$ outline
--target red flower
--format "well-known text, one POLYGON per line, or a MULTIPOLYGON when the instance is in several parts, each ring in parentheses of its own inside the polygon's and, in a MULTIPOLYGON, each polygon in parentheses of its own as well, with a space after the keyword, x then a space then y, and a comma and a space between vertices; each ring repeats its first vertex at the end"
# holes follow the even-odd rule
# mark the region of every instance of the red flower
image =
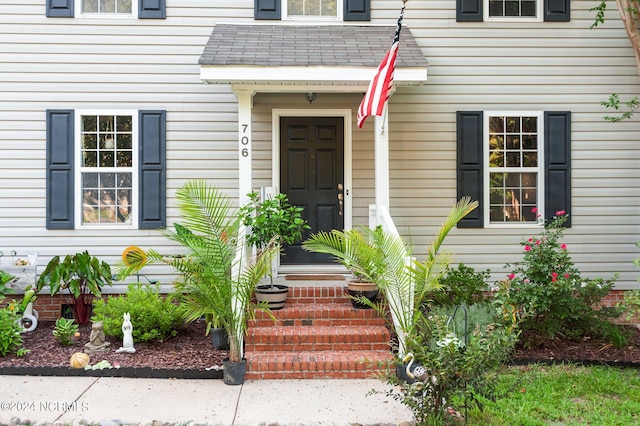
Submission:
POLYGON ((541 243, 541 241, 540 240, 536 240, 535 243, 536 245, 540 245, 541 243))
POLYGON ((562 216, 566 214, 566 211, 562 210, 556 212, 556 216, 562 216))
POLYGON ((560 247, 561 247, 561 249, 565 250, 567 249, 567 245, 563 243, 560 247))
POLYGON ((538 210, 537 207, 535 207, 531 209, 532 214, 533 213, 537 213, 538 210))
POLYGON ((528 252, 529 250, 530 252, 531 248, 529 245, 525 245, 524 250, 528 252))
POLYGON ((558 277, 558 273, 554 272, 551 274, 552 278, 551 281, 554 282, 556 282, 558 277))
POLYGON ((513 273, 512 273, 507 277, 511 280, 513 280, 515 278, 515 274, 513 273))
POLYGON ((570 276, 570 274, 569 273, 565 273, 564 276, 564 277, 568 279, 570 276))

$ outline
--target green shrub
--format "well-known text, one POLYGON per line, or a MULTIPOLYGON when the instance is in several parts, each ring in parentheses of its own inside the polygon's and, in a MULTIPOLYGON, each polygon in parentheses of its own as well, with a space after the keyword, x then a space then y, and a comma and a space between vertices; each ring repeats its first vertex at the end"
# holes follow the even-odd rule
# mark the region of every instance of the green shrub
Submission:
POLYGON ((481 272, 477 272, 472 268, 461 263, 455 268, 448 267, 444 274, 438 281, 442 286, 442 290, 434 292, 432 298, 432 303, 435 305, 450 306, 464 305, 469 306, 484 300, 483 292, 487 290, 487 281, 490 276, 490 269, 481 272))
POLYGON ((23 343, 22 333, 21 335, 22 328, 18 321, 19 317, 15 314, 15 304, 10 304, 8 308, 0 309, 0 356, 5 356, 8 354, 14 353, 19 356, 26 354, 28 350, 22 347, 23 343))
POLYGON ((620 316, 620 308, 601 307, 602 300, 613 288, 616 277, 606 280, 601 278, 591 279, 583 278, 580 272, 573 264, 566 244, 560 242, 563 232, 563 225, 568 217, 564 211, 559 211, 554 218, 544 229, 540 237, 532 237, 521 243, 524 250, 523 261, 506 267, 514 267, 507 279, 499 282, 496 297, 507 305, 515 307, 521 318, 521 327, 523 331, 534 331, 550 337, 557 335, 570 338, 592 335, 603 335, 603 330, 610 336, 611 329, 603 323, 620 316))
POLYGON ((159 291, 159 285, 143 285, 139 283, 129 284, 127 294, 114 297, 109 297, 106 301, 97 299, 93 310, 94 314, 93 321, 103 321, 103 328, 105 335, 123 338, 122 328, 123 314, 129 312, 134 330, 132 334, 135 343, 156 340, 161 341, 170 336, 176 335, 179 329, 184 326, 183 310, 179 303, 178 295, 172 294, 162 297, 159 291))
POLYGON ((55 328, 52 333, 60 342, 62 346, 70 346, 73 342, 72 337, 78 332, 79 328, 74 319, 59 318, 55 323, 55 328))
POLYGON ((404 360, 412 359, 414 364, 424 367, 423 375, 418 376, 418 369, 414 370, 416 381, 410 384, 399 380, 395 374, 388 374, 387 382, 396 386, 388 393, 412 410, 419 425, 437 425, 448 424, 450 413, 454 411, 463 412, 464 404, 476 401, 479 405, 483 398, 492 397, 494 372, 496 368, 508 359, 517 339, 517 331, 509 324, 504 324, 495 316, 495 312, 491 305, 485 303, 468 307, 468 332, 465 339, 463 309, 458 310, 455 318, 451 319, 452 309, 434 308, 427 316, 416 334, 408 337, 407 348, 410 352, 404 360))

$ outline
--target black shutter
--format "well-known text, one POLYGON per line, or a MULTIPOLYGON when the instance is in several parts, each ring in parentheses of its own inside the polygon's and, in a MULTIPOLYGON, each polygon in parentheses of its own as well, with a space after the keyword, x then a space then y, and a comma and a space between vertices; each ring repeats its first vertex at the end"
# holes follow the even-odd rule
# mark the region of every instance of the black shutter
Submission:
POLYGON ((456 0, 456 22, 479 22, 483 21, 483 0, 456 0))
MULTIPOLYGON (((571 112, 544 112, 544 146, 545 168, 545 219, 550 220, 557 211, 563 210, 569 215, 571 211, 571 149, 570 145, 571 133, 571 112)), ((571 227, 571 215, 564 226, 571 227)))
POLYGON ((140 155, 139 192, 139 229, 145 229, 165 228, 166 221, 166 111, 139 111, 139 151, 140 155))
POLYGON ((370 0, 344 0, 344 21, 370 21, 370 0))
POLYGON ((557 22, 566 22, 570 21, 570 0, 544 0, 544 21, 557 22))
POLYGON ((46 110, 46 229, 74 229, 74 110, 46 110))
POLYGON ((275 20, 281 20, 281 0, 254 0, 254 19, 275 20))
POLYGON ((138 17, 141 19, 166 19, 166 0, 139 0, 139 6, 138 17))
POLYGON ((458 228, 480 228, 484 227, 483 208, 483 111, 458 111, 456 116, 457 148, 457 200, 466 195, 479 202, 479 206, 457 224, 458 228))
POLYGON ((74 0, 47 0, 46 5, 46 17, 74 17, 74 0))

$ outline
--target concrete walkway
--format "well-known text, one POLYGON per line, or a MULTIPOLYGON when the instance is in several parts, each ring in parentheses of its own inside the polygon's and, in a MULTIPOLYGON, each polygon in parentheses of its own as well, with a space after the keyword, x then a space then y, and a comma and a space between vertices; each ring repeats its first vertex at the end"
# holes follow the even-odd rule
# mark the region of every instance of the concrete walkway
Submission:
POLYGON ((220 380, 211 380, 69 377, 0 376, 0 424, 27 420, 33 423, 53 423, 64 424, 97 423, 104 425, 165 423, 227 425, 349 425, 398 424, 412 421, 411 411, 385 394, 390 387, 378 380, 270 380, 248 381, 242 386, 227 386, 220 380), (382 393, 366 395, 373 389, 382 393))

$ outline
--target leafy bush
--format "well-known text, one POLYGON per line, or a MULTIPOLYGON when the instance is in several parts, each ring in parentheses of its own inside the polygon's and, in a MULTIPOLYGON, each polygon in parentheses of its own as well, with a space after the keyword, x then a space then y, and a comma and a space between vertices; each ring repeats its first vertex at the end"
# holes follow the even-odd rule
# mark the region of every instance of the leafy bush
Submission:
POLYGON ((19 356, 26 354, 29 351, 21 346, 23 345, 23 340, 21 332, 22 328, 18 321, 19 317, 15 314, 15 304, 11 304, 6 308, 0 310, 0 356, 6 356, 7 354, 14 353, 19 356))
POLYGON ((52 333, 60 342, 62 346, 70 346, 73 342, 72 337, 77 333, 79 329, 78 325, 74 323, 76 321, 72 319, 63 318, 59 318, 55 323, 55 328, 52 333))
POLYGON ((468 333, 465 338, 461 309, 452 320, 444 308, 436 308, 428 315, 417 333, 410 336, 407 342, 407 347, 410 353, 404 360, 412 359, 412 363, 421 366, 413 370, 416 379, 414 383, 401 382, 395 375, 389 375, 386 380, 396 387, 388 393, 412 410, 418 424, 425 425, 441 425, 446 423, 451 414, 462 411, 465 403, 475 401, 480 406, 480 396, 491 398, 493 371, 507 359, 517 339, 517 334, 512 324, 505 325, 494 314, 492 307, 488 304, 469 306, 468 333))
POLYGON ((442 291, 437 291, 433 293, 432 300, 432 304, 452 307, 459 305, 464 305, 469 306, 484 300, 483 292, 488 289, 486 281, 490 278, 490 269, 480 272, 476 272, 473 268, 460 263, 455 269, 450 267, 447 268, 444 275, 439 279, 439 283, 442 287, 442 291))
POLYGON ((179 303, 178 296, 173 294, 162 297, 159 291, 159 285, 143 285, 139 283, 129 285, 127 294, 96 301, 93 310, 94 314, 93 321, 103 321, 103 328, 106 335, 123 338, 122 328, 123 316, 126 312, 130 313, 133 326, 133 338, 135 342, 141 342, 153 340, 163 340, 168 337, 176 335, 179 329, 184 326, 183 310, 179 303))
POLYGON ((523 331, 530 330, 552 337, 559 335, 566 337, 581 337, 589 335, 602 335, 602 331, 609 328, 603 323, 620 315, 620 308, 600 307, 603 298, 612 290, 616 277, 606 280, 601 278, 587 279, 582 277, 579 270, 573 264, 566 244, 560 242, 563 232, 563 225, 568 217, 564 211, 558 211, 553 219, 544 229, 540 238, 532 237, 521 243, 524 250, 523 261, 506 267, 514 266, 507 279, 498 283, 497 298, 516 308, 521 318, 521 327, 523 331))

